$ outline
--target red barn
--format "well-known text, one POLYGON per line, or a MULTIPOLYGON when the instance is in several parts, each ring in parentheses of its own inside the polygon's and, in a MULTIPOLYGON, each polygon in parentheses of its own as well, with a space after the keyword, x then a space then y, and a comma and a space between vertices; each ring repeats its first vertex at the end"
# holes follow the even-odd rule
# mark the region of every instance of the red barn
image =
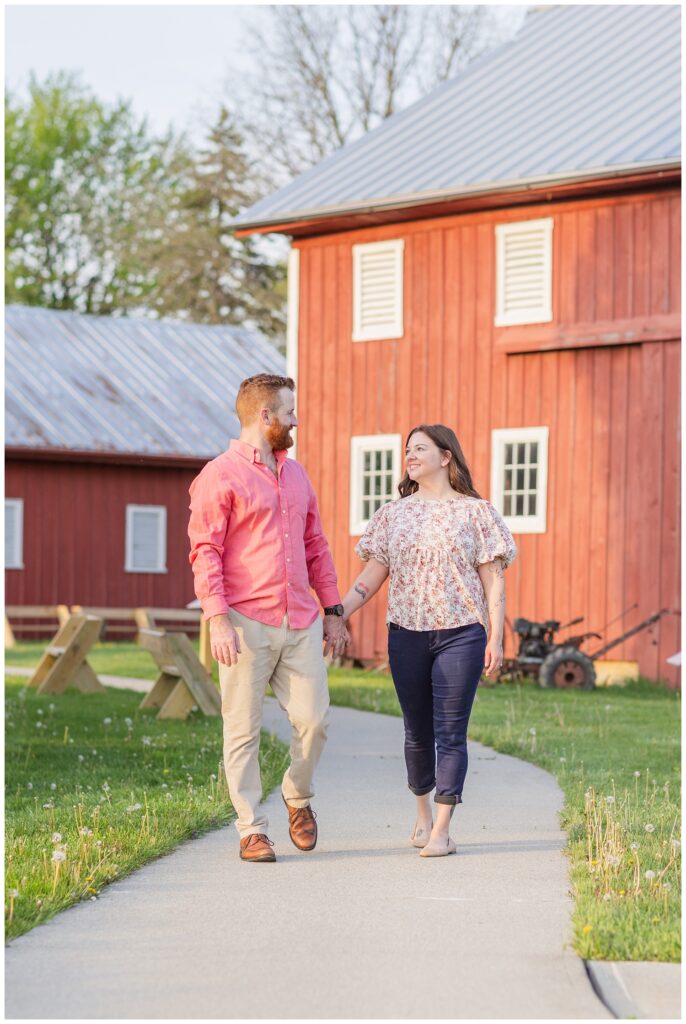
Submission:
MULTIPOLYGON (((279 231, 291 236, 288 366, 298 381, 298 454, 314 481, 343 588, 360 569, 353 547, 373 511, 396 494, 406 433, 417 422, 444 422, 455 427, 472 469, 476 488, 502 511, 517 540, 520 556, 508 574, 508 617, 584 619, 584 629, 600 631, 608 643, 664 607, 671 613, 608 653, 609 660, 633 663, 645 677, 678 683, 678 670, 665 660, 680 650, 679 579, 680 165, 680 10, 674 6, 558 6, 530 13, 518 37, 248 210, 235 221, 240 233, 279 231)), ((386 646, 383 600, 377 600, 354 620, 355 652, 360 658, 381 659, 386 646)))
POLYGON ((233 407, 240 380, 258 372, 285 373, 285 360, 270 342, 253 330, 89 316, 12 305, 6 309, 6 438, 5 517, 6 601, 8 605, 80 604, 86 606, 184 608, 195 594, 188 558, 188 486, 207 460, 219 454, 240 431, 233 407))

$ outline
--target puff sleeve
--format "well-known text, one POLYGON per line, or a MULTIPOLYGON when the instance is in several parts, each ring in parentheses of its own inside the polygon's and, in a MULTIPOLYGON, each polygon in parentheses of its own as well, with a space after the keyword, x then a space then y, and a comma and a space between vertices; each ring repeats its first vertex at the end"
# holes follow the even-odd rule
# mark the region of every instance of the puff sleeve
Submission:
POLYGON ((373 558, 386 567, 389 568, 388 545, 387 516, 386 512, 388 505, 383 505, 376 512, 368 524, 364 533, 355 548, 355 552, 361 560, 366 561, 373 558))
POLYGON ((502 559, 503 568, 507 568, 513 561, 516 556, 516 545, 511 533, 497 509, 489 501, 483 500, 476 505, 474 520, 475 542, 475 552, 474 567, 490 562, 497 558, 502 559))

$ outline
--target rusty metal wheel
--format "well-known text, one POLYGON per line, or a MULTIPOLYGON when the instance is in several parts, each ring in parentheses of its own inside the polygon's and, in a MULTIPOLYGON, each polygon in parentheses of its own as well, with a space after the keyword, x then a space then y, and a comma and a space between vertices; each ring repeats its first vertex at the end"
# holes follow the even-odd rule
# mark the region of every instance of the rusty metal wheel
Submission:
POLYGON ((596 673, 592 660, 585 654, 573 646, 564 646, 553 650, 544 660, 539 671, 539 681, 541 686, 547 688, 570 688, 590 690, 595 688, 596 673))

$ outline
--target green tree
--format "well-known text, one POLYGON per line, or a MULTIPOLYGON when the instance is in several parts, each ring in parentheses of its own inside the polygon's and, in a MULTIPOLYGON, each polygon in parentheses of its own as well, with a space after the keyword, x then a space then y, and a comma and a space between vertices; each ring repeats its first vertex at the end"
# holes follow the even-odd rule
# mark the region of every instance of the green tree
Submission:
POLYGON ((260 252, 252 240, 236 238, 228 224, 241 210, 257 199, 260 187, 244 151, 242 138, 229 111, 222 107, 214 124, 210 127, 205 144, 196 155, 189 185, 181 204, 178 217, 161 242, 155 261, 158 268, 158 280, 153 304, 159 312, 187 318, 194 322, 235 324, 256 326, 269 336, 281 340, 285 330, 286 272, 283 262, 274 262, 260 252))
POLYGON ((189 157, 171 135, 158 139, 150 138, 145 122, 137 122, 127 101, 106 108, 71 75, 60 73, 41 83, 31 77, 26 102, 8 94, 6 101, 6 301, 93 313, 115 313, 146 304, 155 287, 155 272, 150 257, 178 208, 188 176, 189 157))

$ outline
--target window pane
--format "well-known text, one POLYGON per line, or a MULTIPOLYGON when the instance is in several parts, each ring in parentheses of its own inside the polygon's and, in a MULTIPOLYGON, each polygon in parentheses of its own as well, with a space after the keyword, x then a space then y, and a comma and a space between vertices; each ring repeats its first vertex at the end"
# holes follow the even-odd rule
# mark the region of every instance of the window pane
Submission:
POLYGON ((512 465, 513 461, 513 444, 505 444, 505 465, 507 466, 512 465))
POLYGON ((385 483, 385 489, 384 494, 389 497, 392 495, 392 486, 393 482, 392 475, 388 474, 384 477, 385 483))
POLYGON ((537 497, 535 493, 531 493, 528 497, 528 514, 532 516, 536 515, 536 509, 537 497))
POLYGON ((516 474, 516 490, 524 490, 525 471, 524 469, 517 469, 516 474))
POLYGON ((525 463, 526 459, 526 443, 520 443, 516 445, 517 451, 517 463, 521 464, 525 463))
POLYGON ((529 470, 529 489, 535 491, 537 487, 537 468, 533 468, 529 470))
POLYGON ((537 442, 532 442, 529 446, 530 450, 529 457, 529 461, 534 464, 537 464, 538 460, 538 446, 537 442))
POLYGON ((504 516, 511 516, 511 504, 512 500, 510 495, 506 495, 504 498, 504 516))
POLYGON ((504 488, 508 491, 512 489, 512 469, 506 469, 504 475, 504 488))
POLYGON ((386 468, 388 471, 392 471, 393 465, 393 452, 390 450, 386 450, 386 468))
POLYGON ((525 500, 523 495, 516 495, 516 510, 515 515, 524 515, 524 500, 525 500))
POLYGON ((378 471, 382 469, 382 452, 378 451, 374 453, 375 455, 375 469, 378 471))
POLYGON ((378 475, 373 478, 373 495, 381 495, 381 479, 378 475))
POLYGON ((371 502, 368 500, 364 500, 362 504, 363 514, 363 520, 368 520, 371 516, 371 502))
POLYGON ((363 494, 366 496, 370 494, 370 478, 368 474, 363 477, 363 494))
POLYGON ((364 455, 363 469, 368 472, 371 468, 371 453, 365 450, 364 455))

